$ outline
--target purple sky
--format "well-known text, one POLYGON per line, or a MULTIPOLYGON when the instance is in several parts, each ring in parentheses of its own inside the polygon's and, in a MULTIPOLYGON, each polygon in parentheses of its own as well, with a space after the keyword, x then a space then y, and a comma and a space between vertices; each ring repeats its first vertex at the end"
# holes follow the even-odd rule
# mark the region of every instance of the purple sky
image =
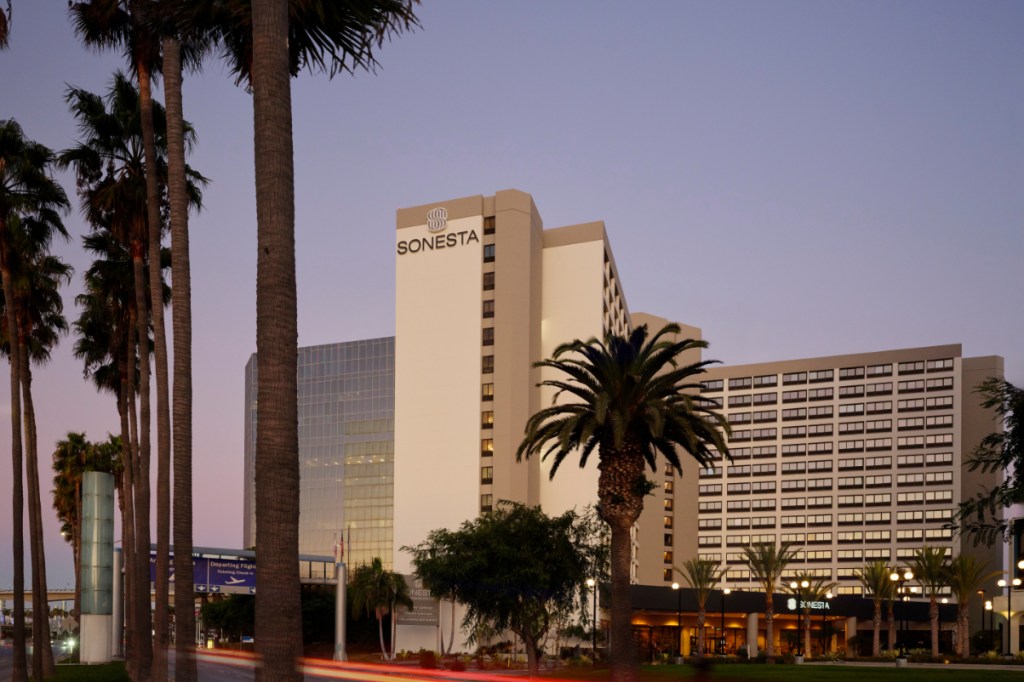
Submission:
MULTIPOLYGON (((589 1, 490 3, 447 0, 419 7, 423 29, 382 48, 378 75, 303 77, 294 82, 294 107, 300 344, 309 345, 394 334, 394 211, 399 207, 510 188, 531 192, 548 227, 599 219, 605 221, 630 307, 702 327, 712 356, 729 364, 959 342, 967 355, 1003 354, 1009 380, 1024 384, 1024 224, 1024 41, 1024 4, 1017 2, 652 2, 643 4, 589 1)), ((241 545, 243 367, 255 344, 255 220, 250 97, 234 85, 219 61, 209 59, 203 74, 185 80, 185 110, 200 139, 189 163, 214 180, 205 195, 206 209, 191 222, 194 311, 196 545, 241 545)), ((65 2, 16 2, 10 49, 0 54, 0 118, 15 117, 31 137, 58 150, 72 145, 76 129, 63 101, 66 83, 102 92, 121 57, 81 49, 65 17, 65 2)), ((42 460, 47 463, 55 441, 73 429, 99 440, 117 426, 114 402, 84 382, 69 338, 34 376, 42 460)), ((0 548, 10 547, 9 418, 0 419, 0 548)), ((46 528, 50 585, 71 584, 71 555, 52 520, 46 528)), ((66 220, 74 240, 58 249, 80 272, 88 265, 79 245, 84 224, 76 211, 66 220)), ((10 553, 0 550, 0 588, 11 583, 10 553)), ((78 277, 65 299, 72 319, 78 277)))

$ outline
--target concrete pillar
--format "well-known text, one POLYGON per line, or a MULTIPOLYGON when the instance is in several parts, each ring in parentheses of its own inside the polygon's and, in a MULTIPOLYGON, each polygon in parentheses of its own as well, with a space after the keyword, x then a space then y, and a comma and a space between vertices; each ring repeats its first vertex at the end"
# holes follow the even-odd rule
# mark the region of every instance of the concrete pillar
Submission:
POLYGON ((746 635, 748 657, 753 658, 758 655, 758 613, 755 612, 747 614, 746 635))
POLYGON ((113 625, 113 541, 114 479, 111 474, 96 472, 85 472, 82 477, 82 537, 80 577, 81 591, 81 628, 80 659, 82 663, 106 663, 111 660, 113 625))
MULTIPOLYGON (((844 644, 856 635, 858 625, 857 618, 851 616, 846 619, 844 636, 845 640, 844 644)), ((869 655, 871 652, 858 652, 858 655, 869 655)))
POLYGON ((1012 655, 1016 655, 1020 650, 1019 631, 1019 627, 1021 619, 1021 611, 1015 609, 1011 616, 1009 633, 1010 639, 1010 648, 1009 650, 1012 655))

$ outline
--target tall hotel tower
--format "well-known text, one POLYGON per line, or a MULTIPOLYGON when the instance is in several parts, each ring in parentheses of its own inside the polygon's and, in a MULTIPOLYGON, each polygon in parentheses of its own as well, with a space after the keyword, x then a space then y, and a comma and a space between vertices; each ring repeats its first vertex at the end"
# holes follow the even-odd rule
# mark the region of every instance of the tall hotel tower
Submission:
MULTIPOLYGON (((397 262, 395 374, 394 569, 412 574, 410 556, 400 548, 421 543, 432 529, 455 528, 504 500, 540 505, 550 514, 596 502, 597 467, 579 468, 567 461, 553 481, 548 479, 547 465, 535 460, 518 464, 514 456, 529 415, 551 402, 552 392, 535 387, 544 376, 532 365, 566 341, 601 336, 608 330, 625 333, 631 322, 603 224, 595 222, 545 230, 530 194, 508 189, 491 196, 471 196, 397 211, 396 258, 397 262)), ((402 648, 436 647, 435 629, 406 625, 399 637, 402 648)))

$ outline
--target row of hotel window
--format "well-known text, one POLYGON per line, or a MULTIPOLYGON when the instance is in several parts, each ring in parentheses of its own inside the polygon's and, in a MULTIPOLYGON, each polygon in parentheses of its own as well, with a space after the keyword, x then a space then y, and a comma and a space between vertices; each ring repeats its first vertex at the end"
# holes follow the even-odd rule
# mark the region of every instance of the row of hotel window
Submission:
MULTIPOLYGON (((880 457, 846 458, 835 461, 831 460, 798 461, 784 462, 779 465, 772 463, 748 465, 732 465, 725 468, 728 477, 749 476, 762 476, 775 475, 779 470, 783 474, 801 474, 807 472, 832 472, 834 467, 839 470, 890 469, 894 460, 890 455, 880 457)), ((939 453, 935 455, 918 455, 898 456, 897 461, 899 467, 922 466, 931 465, 950 465, 952 461, 952 453, 939 453)), ((723 467, 708 467, 699 469, 701 478, 713 478, 722 477, 723 467)))
MULTIPOLYGON (((953 472, 949 471, 906 474, 896 475, 896 486, 947 485, 953 482, 953 472)), ((835 487, 842 489, 882 487, 892 487, 894 477, 890 474, 883 475, 838 477, 835 487)), ((778 487, 782 492, 795 492, 833 489, 833 477, 802 480, 783 480, 778 487)), ((725 488, 728 495, 749 494, 768 494, 776 492, 777 481, 756 481, 754 482, 728 483, 725 488)), ((701 496, 716 496, 722 494, 723 484, 700 484, 697 492, 701 496)))
MULTIPOLYGON (((901 449, 917 449, 928 447, 951 446, 954 440, 952 433, 915 436, 902 436, 896 438, 896 448, 901 449)), ((888 450, 892 448, 892 438, 838 441, 838 452, 848 452, 871 450, 888 450)), ((782 456, 798 456, 808 452, 819 454, 828 454, 833 452, 833 442, 827 441, 818 443, 796 444, 792 447, 782 446, 782 456)), ((732 432, 729 442, 742 442, 756 440, 773 440, 777 438, 775 429, 758 429, 732 432)), ((815 432, 807 435, 832 435, 828 432, 815 432)), ((765 452, 761 456, 768 456, 765 452)))
MULTIPOLYGON (((890 395, 893 391, 893 382, 872 383, 839 387, 838 395, 833 387, 829 387, 783 391, 780 399, 784 403, 831 400, 837 396, 842 400, 867 396, 890 395)), ((901 394, 953 389, 954 385, 954 377, 943 377, 934 379, 901 381, 896 384, 896 391, 901 394)), ((757 405, 771 405, 779 402, 779 393, 775 391, 761 393, 730 395, 727 403, 729 408, 757 405)), ((711 406, 722 407, 722 398, 703 397, 711 406)))
MULTIPOLYGON (((751 511, 774 511, 779 506, 783 509, 832 508, 833 496, 817 496, 815 497, 791 497, 783 498, 780 505, 775 498, 748 500, 728 500, 726 508, 728 512, 751 511)), ((891 493, 840 495, 836 500, 839 507, 890 506, 892 501, 891 493)), ((898 493, 898 504, 906 504, 926 502, 952 501, 952 491, 927 491, 898 493)), ((699 501, 698 506, 698 513, 721 513, 723 506, 722 501, 699 501)), ((933 517, 922 517, 929 521, 933 517)))
MULTIPOLYGON (((788 408, 781 410, 782 421, 808 419, 819 419, 832 418, 837 414, 841 417, 878 414, 891 414, 894 403, 890 400, 864 403, 854 403, 840 404, 837 411, 833 405, 824 405, 812 407, 788 408)), ((941 409, 951 409, 954 404, 954 396, 946 395, 927 398, 903 399, 896 402, 898 412, 910 412, 941 409)), ((779 414, 777 410, 759 410, 761 411, 732 413, 728 415, 729 423, 776 421, 779 414)), ((774 404, 774 394, 758 394, 754 396, 743 396, 747 398, 765 396, 759 403, 774 404)))
MULTIPOLYGON (((895 535, 897 542, 951 540, 953 531, 947 528, 936 528, 932 529, 898 529, 895 535)), ((892 531, 886 530, 880 531, 843 531, 835 534, 837 543, 892 542, 892 531)), ((818 532, 816 533, 784 533, 779 535, 781 542, 800 544, 832 544, 833 532, 818 532)), ((764 543, 775 544, 776 533, 749 535, 725 535, 726 546, 746 546, 751 544, 764 543)), ((698 537, 698 547, 720 547, 724 537, 720 535, 698 537)))
MULTIPOLYGON (((833 514, 815 514, 813 515, 784 515, 778 519, 774 516, 742 517, 731 517, 725 520, 727 529, 758 528, 775 528, 778 522, 784 527, 811 525, 832 525, 833 514)), ((848 512, 835 515, 836 525, 890 525, 892 521, 892 511, 884 512, 848 512)), ((942 509, 897 511, 896 515, 897 523, 949 522, 953 517, 953 509, 942 509)), ((723 518, 700 518, 698 522, 698 530, 718 530, 722 528, 723 518)))
MULTIPOLYGON (((809 454, 833 454, 833 442, 787 444, 781 446, 781 453, 783 457, 795 457, 809 454)), ((930 453, 923 455, 899 455, 897 459, 897 466, 928 466, 952 463, 952 453, 930 453)), ((779 447, 774 445, 753 447, 730 448, 730 456, 733 461, 748 459, 769 458, 775 458, 780 451, 779 447)), ((869 441, 841 441, 840 452, 862 450, 866 448, 872 449, 868 444, 873 442, 869 441)), ((905 443, 904 447, 914 447, 923 446, 923 443, 905 443)), ((715 453, 719 456, 712 458, 717 461, 721 459, 720 453, 715 453)))
MULTIPOLYGON (((955 365, 952 358, 938 360, 905 362, 898 363, 898 374, 903 375, 940 371, 951 371, 955 365)), ((892 376, 893 365, 889 363, 876 365, 841 368, 838 373, 839 380, 853 380, 868 377, 892 376)), ((783 385, 801 384, 833 381, 835 376, 833 368, 819 371, 785 373, 781 376, 783 385)), ((741 390, 755 387, 774 386, 778 385, 778 374, 770 374, 751 377, 733 378, 729 380, 729 390, 741 390)), ((702 382, 701 386, 704 391, 723 390, 725 380, 710 380, 702 382)))
MULTIPOLYGON (((925 428, 934 428, 953 425, 953 415, 945 414, 925 417, 909 417, 897 419, 897 430, 905 430, 925 428)), ((891 419, 877 419, 879 420, 840 422, 839 433, 854 432, 876 432, 891 431, 893 423, 891 419)), ((751 423, 776 422, 778 418, 778 410, 761 410, 763 411, 733 413, 727 416, 731 426, 751 423)), ((782 410, 782 421, 789 421, 809 418, 818 419, 833 417, 833 406, 813 408, 795 408, 782 410)), ((856 416, 863 413, 863 404, 859 404, 860 412, 847 413, 841 416, 856 416)), ((941 407, 952 407, 952 396, 944 396, 950 403, 941 407)), ((920 409, 924 411, 924 400, 916 400, 922 404, 920 409)))
MULTIPOLYGON (((864 549, 824 550, 798 550, 797 555, 794 560, 795 563, 801 562, 832 561, 834 556, 837 561, 846 562, 858 561, 891 560, 891 548, 866 548, 864 549)), ((727 564, 748 564, 745 554, 741 552, 730 552, 725 555, 727 564)), ((913 560, 916 548, 898 548, 896 554, 898 560, 913 560)), ((720 563, 722 559, 722 553, 698 552, 698 558, 720 563)), ((947 557, 951 554, 951 548, 945 547, 947 557)), ((842 578, 842 569, 838 569, 842 578)), ((801 570, 801 575, 807 571, 801 570)), ((829 569, 823 569, 826 573, 829 569)))

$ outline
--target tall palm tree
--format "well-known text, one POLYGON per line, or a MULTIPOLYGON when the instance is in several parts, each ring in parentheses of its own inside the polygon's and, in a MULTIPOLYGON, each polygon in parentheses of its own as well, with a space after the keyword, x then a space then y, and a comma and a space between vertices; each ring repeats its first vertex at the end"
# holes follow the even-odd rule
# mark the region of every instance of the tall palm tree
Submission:
POLYGON ((256 448, 257 578, 267 589, 258 591, 256 602, 256 642, 264 663, 257 673, 259 680, 298 680, 294 661, 301 653, 299 587, 294 568, 298 552, 298 445, 296 393, 297 317, 294 241, 294 180, 290 79, 301 67, 352 71, 375 66, 374 47, 416 22, 411 0, 359 0, 348 4, 316 0, 229 0, 217 4, 222 20, 216 24, 233 70, 244 75, 253 92, 257 215, 257 350, 262 368, 258 399, 256 448))
POLYGON ((673 565, 673 571, 681 575, 688 586, 694 590, 697 601, 697 622, 698 626, 697 645, 697 655, 705 655, 706 637, 705 622, 707 601, 713 588, 720 581, 724 571, 720 569, 718 563, 710 560, 695 558, 684 561, 682 568, 673 565))
MULTIPOLYGON (((16 265, 12 268, 14 272, 15 308, 18 357, 22 390, 25 455, 32 541, 33 585, 33 599, 39 603, 46 603, 47 588, 45 555, 42 541, 44 536, 39 474, 38 441, 32 386, 32 364, 44 364, 49 360, 51 351, 67 328, 60 288, 71 280, 71 267, 48 252, 49 226, 40 226, 35 218, 22 218, 16 265), (40 234, 47 235, 42 242, 38 241, 40 234)), ((49 622, 44 618, 39 622, 33 621, 34 646, 44 649, 33 655, 33 668, 41 667, 44 676, 52 676, 55 672, 50 640, 49 622)), ((9 339, 4 352, 10 352, 9 339)))
MULTIPOLYGON (((15 243, 17 226, 30 227, 34 245, 47 245, 54 234, 64 234, 61 216, 69 204, 63 190, 50 174, 54 156, 48 148, 25 137, 20 125, 13 120, 0 120, 0 275, 5 301, 16 301, 13 277, 18 248, 15 243)), ((15 648, 12 668, 14 680, 27 678, 24 632, 24 488, 21 392, 23 388, 18 333, 10 333, 7 340, 10 365, 12 475, 13 574, 15 635, 14 640, 15 648)), ((33 673, 39 679, 44 672, 47 646, 42 646, 42 633, 34 627, 33 673)), ((8 330, 17 330, 16 305, 6 305, 5 321, 8 330)), ((41 551, 42 533, 32 533, 33 559, 41 551)), ((41 519, 41 511, 30 506, 30 520, 35 528, 35 518, 41 519)), ((39 562, 34 561, 33 586, 39 582, 39 562)), ((38 482, 34 494, 30 491, 30 500, 38 501, 38 482)), ((37 464, 29 461, 30 473, 37 470, 37 464)))
POLYGON ((642 325, 627 336, 607 335, 603 342, 593 338, 585 342, 577 340, 558 346, 551 357, 534 365, 560 372, 560 377, 540 382, 557 390, 556 399, 564 392, 578 401, 552 405, 531 416, 516 454, 518 460, 535 455, 553 459, 550 474, 553 479, 563 461, 572 453, 578 453, 583 467, 593 453, 598 451, 598 511, 611 530, 611 637, 610 658, 613 681, 623 682, 635 679, 637 673, 631 628, 631 609, 629 602, 630 531, 642 512, 644 498, 654 486, 645 475, 647 465, 656 472, 659 454, 679 473, 683 472, 678 449, 682 449, 703 465, 709 465, 720 453, 729 454, 723 434, 729 427, 710 401, 700 398, 698 378, 712 360, 679 366, 679 357, 688 351, 708 347, 704 340, 670 340, 682 331, 672 323, 649 337, 647 327, 642 325))
POLYGON ((385 660, 393 660, 395 654, 396 610, 398 606, 412 608, 412 603, 407 584, 402 576, 384 568, 380 557, 375 557, 370 564, 361 565, 353 571, 349 587, 354 615, 364 611, 368 615, 373 615, 377 618, 381 650, 385 660), (385 644, 383 633, 383 618, 389 613, 391 617, 390 652, 385 644))
POLYGON ((873 604, 873 614, 872 623, 873 627, 872 650, 872 657, 880 657, 880 634, 883 605, 884 601, 891 599, 893 587, 893 582, 890 578, 891 570, 885 560, 877 560, 864 565, 858 570, 857 577, 864 589, 871 597, 873 604))
POLYGON ((948 582, 953 597, 957 603, 957 629, 956 655, 961 656, 967 656, 970 650, 969 639, 969 601, 985 583, 1000 575, 1000 571, 988 571, 988 563, 980 560, 975 555, 962 553, 957 556, 949 563, 948 582))
POLYGON ((768 658, 774 657, 774 598, 775 590, 787 567, 796 558, 796 551, 789 542, 784 542, 779 545, 772 543, 756 543, 743 548, 745 558, 750 568, 753 580, 759 584, 765 596, 765 618, 766 624, 765 653, 768 658))
POLYGON ((938 595, 949 583, 949 565, 943 548, 928 546, 927 545, 915 550, 911 567, 914 573, 914 577, 920 585, 924 593, 929 599, 929 616, 931 624, 931 654, 934 658, 940 655, 939 646, 939 616, 938 595))
POLYGON ((9 31, 12 12, 11 0, 7 0, 5 11, 0 11, 0 49, 7 49, 9 42, 9 31))

